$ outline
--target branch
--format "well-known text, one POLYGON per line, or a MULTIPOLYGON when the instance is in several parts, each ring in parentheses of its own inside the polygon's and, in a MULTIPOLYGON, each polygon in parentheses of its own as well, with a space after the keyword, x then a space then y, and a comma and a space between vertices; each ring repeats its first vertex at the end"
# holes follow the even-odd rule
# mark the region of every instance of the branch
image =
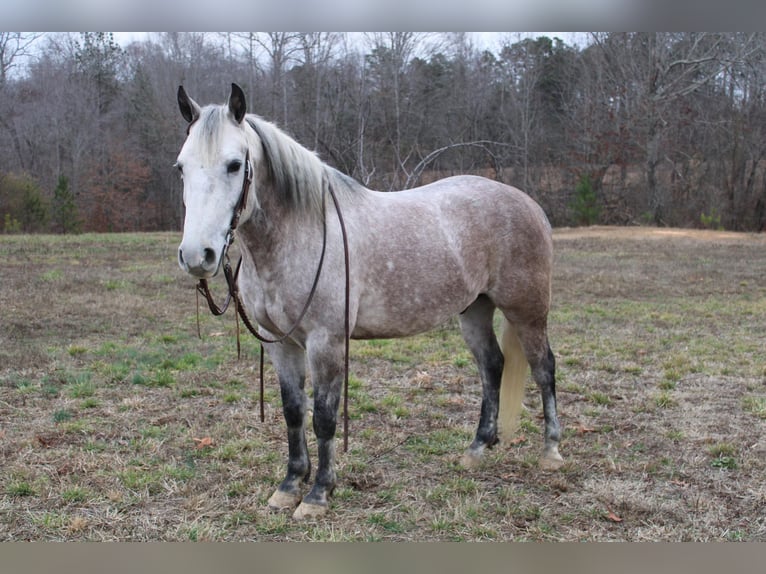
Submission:
POLYGON ((405 184, 405 189, 407 189, 418 179, 425 168, 439 156, 446 151, 460 147, 480 147, 495 157, 486 147, 488 145, 495 145, 509 147, 514 147, 510 144, 488 140, 477 140, 469 142, 460 142, 447 145, 437 149, 431 152, 417 164, 413 170, 409 175, 405 184))

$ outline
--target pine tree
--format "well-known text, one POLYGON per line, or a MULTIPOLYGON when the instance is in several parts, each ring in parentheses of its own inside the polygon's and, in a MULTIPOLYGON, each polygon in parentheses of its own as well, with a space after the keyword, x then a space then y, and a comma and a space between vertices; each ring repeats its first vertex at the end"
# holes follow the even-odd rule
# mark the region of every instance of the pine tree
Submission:
POLYGON ((69 188, 68 178, 64 175, 59 176, 58 183, 54 191, 53 205, 54 209, 54 219, 59 231, 63 233, 79 233, 81 230, 81 223, 78 218, 77 209, 74 199, 74 195, 69 188))
POLYGON ((600 215, 600 207, 598 203, 597 195, 593 187, 590 176, 586 174, 581 176, 575 188, 575 195, 571 207, 574 213, 577 224, 589 226, 597 223, 600 215))

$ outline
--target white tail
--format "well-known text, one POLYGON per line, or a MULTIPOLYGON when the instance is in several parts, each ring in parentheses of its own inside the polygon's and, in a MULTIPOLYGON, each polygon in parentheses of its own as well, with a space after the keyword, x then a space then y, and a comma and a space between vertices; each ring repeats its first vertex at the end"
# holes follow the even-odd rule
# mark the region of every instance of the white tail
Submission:
POLYGON ((508 441, 518 428, 524 393, 528 364, 515 328, 504 317, 502 327, 501 347, 504 357, 504 367, 502 375, 499 402, 498 427, 498 435, 501 441, 508 441))

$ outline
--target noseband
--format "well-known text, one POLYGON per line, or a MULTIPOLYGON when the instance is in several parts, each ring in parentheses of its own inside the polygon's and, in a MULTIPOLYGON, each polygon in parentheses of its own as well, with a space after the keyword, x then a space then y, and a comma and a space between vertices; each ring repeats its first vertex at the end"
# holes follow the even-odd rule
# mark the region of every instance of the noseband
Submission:
MULTIPOLYGON (((223 305, 217 306, 206 279, 201 278, 196 286, 197 298, 201 294, 206 300, 211 313, 216 316, 224 315, 233 299, 235 306, 235 316, 237 320, 237 354, 239 359, 241 352, 239 329, 239 317, 249 331, 261 343, 260 356, 260 420, 264 421, 263 387, 264 359, 263 343, 282 343, 292 335, 301 323, 315 295, 325 258, 327 239, 327 219, 323 216, 323 237, 321 254, 311 289, 303 308, 293 325, 279 337, 270 339, 261 335, 248 316, 242 303, 238 286, 238 276, 242 262, 241 255, 234 271, 231 266, 228 251, 234 240, 241 215, 247 204, 247 198, 253 178, 253 171, 248 148, 245 158, 245 170, 241 193, 234 210, 220 259, 223 263, 223 270, 227 285, 227 295, 223 305)), ((329 182, 325 190, 330 194, 340 223, 344 252, 345 274, 345 297, 344 320, 345 351, 344 364, 344 452, 348 451, 348 401, 350 322, 350 296, 349 253, 346 227, 335 192, 329 182)), ((197 309, 197 322, 198 336, 201 336, 199 320, 199 303, 197 309)), ((326 194, 322 194, 322 213, 325 213, 326 194)))

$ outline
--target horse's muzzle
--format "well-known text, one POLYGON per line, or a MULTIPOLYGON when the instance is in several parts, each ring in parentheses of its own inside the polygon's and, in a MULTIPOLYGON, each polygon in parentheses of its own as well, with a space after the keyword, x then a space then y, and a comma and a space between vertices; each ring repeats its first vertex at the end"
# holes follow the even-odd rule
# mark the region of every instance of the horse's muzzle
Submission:
POLYGON ((220 268, 220 258, 218 252, 210 247, 195 249, 185 248, 183 244, 179 247, 178 256, 179 265, 182 269, 194 277, 199 279, 212 277, 216 275, 220 268))

